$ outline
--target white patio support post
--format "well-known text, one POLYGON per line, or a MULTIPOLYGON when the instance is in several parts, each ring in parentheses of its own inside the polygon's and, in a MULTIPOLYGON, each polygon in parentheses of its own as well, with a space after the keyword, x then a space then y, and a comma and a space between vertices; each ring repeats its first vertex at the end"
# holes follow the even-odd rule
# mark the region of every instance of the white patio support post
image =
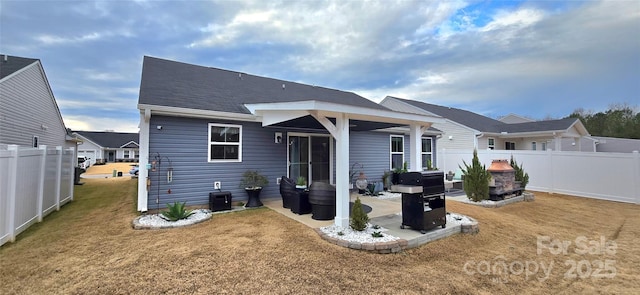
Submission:
POLYGON ((336 216, 334 220, 335 225, 345 228, 349 227, 349 203, 350 199, 348 177, 349 179, 349 117, 343 113, 336 117, 336 131, 334 136, 336 140, 336 216))
POLYGON ((139 147, 139 161, 138 184, 138 200, 137 210, 141 212, 147 212, 148 195, 147 186, 148 172, 147 165, 149 162, 149 129, 151 113, 149 109, 141 110, 140 118, 139 147))
POLYGON ((422 140, 421 142, 422 135, 425 131, 426 128, 416 124, 410 124, 410 165, 409 167, 410 171, 417 172, 422 171, 422 140))

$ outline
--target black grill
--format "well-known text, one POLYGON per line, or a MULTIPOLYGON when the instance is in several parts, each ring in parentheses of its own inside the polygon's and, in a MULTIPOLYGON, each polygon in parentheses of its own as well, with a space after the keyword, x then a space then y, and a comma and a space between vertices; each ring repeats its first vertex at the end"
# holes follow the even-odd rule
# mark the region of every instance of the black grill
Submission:
POLYGON ((422 193, 402 193, 402 214, 403 220, 401 228, 408 226, 415 230, 419 230, 422 233, 439 226, 445 229, 446 225, 446 215, 444 179, 444 173, 440 171, 427 171, 423 172, 412 172, 400 174, 399 180, 399 184, 414 186, 422 186, 422 193))

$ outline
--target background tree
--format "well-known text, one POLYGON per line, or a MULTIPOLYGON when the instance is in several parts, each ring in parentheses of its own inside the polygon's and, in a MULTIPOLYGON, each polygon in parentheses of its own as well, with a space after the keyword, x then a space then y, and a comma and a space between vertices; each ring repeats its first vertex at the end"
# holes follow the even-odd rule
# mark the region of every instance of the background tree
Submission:
POLYGON ((636 139, 640 139, 640 114, 637 107, 633 107, 625 103, 623 104, 613 104, 609 106, 609 109, 604 112, 593 113, 592 111, 586 111, 582 108, 577 109, 567 117, 579 118, 585 126, 591 135, 598 136, 636 139))

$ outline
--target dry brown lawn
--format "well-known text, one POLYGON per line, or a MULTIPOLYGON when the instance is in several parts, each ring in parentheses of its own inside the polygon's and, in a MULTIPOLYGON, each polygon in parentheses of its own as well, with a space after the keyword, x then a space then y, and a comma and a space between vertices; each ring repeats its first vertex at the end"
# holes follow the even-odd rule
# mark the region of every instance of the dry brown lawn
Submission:
POLYGON ((132 167, 138 163, 107 163, 103 165, 93 165, 89 167, 85 173, 89 175, 102 174, 112 174, 113 170, 116 170, 124 173, 128 173, 132 167))
POLYGON ((76 199, 20 235, 15 243, 9 243, 0 248, 0 294, 208 294, 229 293, 252 294, 548 294, 636 294, 640 288, 640 209, 637 205, 538 193, 534 203, 519 203, 496 209, 483 208, 452 201, 447 203, 448 210, 472 216, 480 222, 480 233, 476 235, 458 235, 397 254, 381 255, 343 248, 323 241, 313 230, 266 208, 219 215, 203 223, 184 228, 164 230, 133 230, 130 223, 136 215, 134 204, 136 181, 127 178, 85 179, 85 186, 76 186, 76 199), (554 242, 571 242, 565 254, 553 254, 546 248, 537 255, 537 236, 547 236, 554 242), (530 271, 543 263, 552 270, 547 278, 542 271, 527 277, 519 265, 528 265, 530 271), (618 245, 613 254, 594 248, 601 237, 618 245), (513 268, 505 272, 486 270, 485 265, 498 266, 500 261, 513 268), (580 237, 594 243, 590 250, 601 254, 579 254, 585 248, 580 237), (592 274, 600 270, 600 274, 616 274, 611 278, 595 278, 592 274), (570 270, 573 262, 580 270, 570 270))

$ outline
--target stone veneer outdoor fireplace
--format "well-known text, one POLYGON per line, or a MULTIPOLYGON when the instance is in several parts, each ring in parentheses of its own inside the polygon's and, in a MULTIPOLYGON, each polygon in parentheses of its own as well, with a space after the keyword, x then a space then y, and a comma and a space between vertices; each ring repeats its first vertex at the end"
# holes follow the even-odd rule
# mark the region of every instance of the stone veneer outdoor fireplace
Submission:
POLYGON ((496 159, 498 160, 493 160, 490 166, 487 170, 492 175, 489 185, 490 190, 489 191, 490 199, 495 201, 504 199, 504 197, 513 194, 520 195, 522 192, 520 182, 515 180, 515 171, 509 164, 508 160, 502 159, 496 159))

